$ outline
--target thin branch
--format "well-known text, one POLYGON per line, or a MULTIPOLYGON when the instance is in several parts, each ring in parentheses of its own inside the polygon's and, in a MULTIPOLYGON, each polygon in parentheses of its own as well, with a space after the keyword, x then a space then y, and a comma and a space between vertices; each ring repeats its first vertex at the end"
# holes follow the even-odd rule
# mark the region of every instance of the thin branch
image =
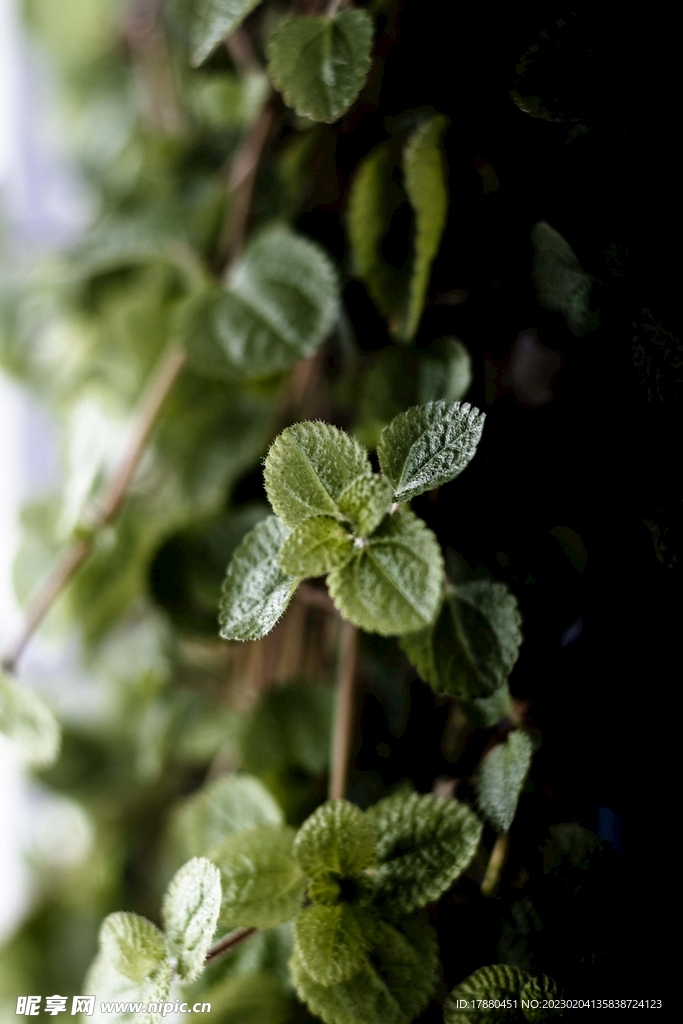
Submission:
POLYGON ((344 799, 350 758, 350 752, 354 718, 354 703, 358 640, 357 628, 344 619, 341 624, 337 685, 337 701, 335 713, 331 771, 328 795, 331 800, 344 799))
POLYGON ((509 844, 509 839, 507 831, 498 834, 490 855, 484 878, 481 884, 481 891, 483 895, 488 896, 494 895, 499 883, 502 870, 504 866, 507 856, 509 844))
POLYGON ((175 345, 166 354, 159 370, 142 400, 126 450, 116 471, 84 534, 76 538, 46 580, 30 604, 22 630, 3 661, 3 667, 9 671, 13 670, 31 638, 54 602, 91 552, 97 532, 116 518, 141 460, 163 404, 186 362, 186 353, 175 345))
POLYGON ((210 947, 207 953, 203 964, 207 966, 223 955, 235 949, 259 930, 253 926, 249 928, 241 928, 219 940, 210 947))
POLYGON ((262 66, 255 52, 248 34, 242 25, 228 35, 225 40, 225 45, 236 69, 242 75, 262 71, 262 66))

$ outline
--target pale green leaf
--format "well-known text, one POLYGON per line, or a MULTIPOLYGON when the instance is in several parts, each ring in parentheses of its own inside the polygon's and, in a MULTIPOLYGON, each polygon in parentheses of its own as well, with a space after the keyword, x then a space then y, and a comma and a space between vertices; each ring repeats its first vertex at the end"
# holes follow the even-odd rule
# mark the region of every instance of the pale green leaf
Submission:
POLYGON ((485 579, 460 584, 449 588, 435 622, 426 629, 403 637, 400 643, 422 677, 438 692, 445 692, 471 700, 492 695, 505 683, 517 659, 522 638, 520 627, 521 617, 516 600, 504 584, 485 579))
POLYGON ((384 476, 374 475, 359 477, 346 487, 339 497, 338 506, 342 514, 351 522, 359 536, 366 537, 375 531, 391 508, 393 492, 390 484, 384 476))
POLYGON ((154 973, 167 959, 166 945, 162 934, 157 927, 145 918, 129 912, 115 912, 106 918, 101 927, 99 937, 101 951, 117 972, 134 982, 140 982, 154 973))
POLYGON ((441 138, 449 122, 444 115, 437 114, 424 121, 411 136, 406 146, 403 159, 405 188, 415 213, 414 255, 406 317, 398 336, 404 340, 413 339, 419 325, 426 298, 432 264, 438 252, 447 217, 448 201, 445 161, 441 146, 441 138))
POLYGON ((518 968, 506 965, 496 965, 479 969, 453 989, 444 1006, 444 1024, 486 1024, 494 1019, 499 1022, 532 1021, 536 1024, 556 1019, 559 1010, 544 1006, 544 1002, 557 999, 557 986, 552 979, 544 975, 534 976, 518 968), (511 1000, 510 1008, 502 1007, 493 1011, 487 1006, 479 1005, 482 1000, 503 1002, 511 1000), (523 1006, 523 1002, 538 1001, 536 1006, 523 1006))
POLYGON ((83 982, 82 991, 96 994, 94 1013, 88 1019, 95 1024, 155 1024, 162 1019, 163 1005, 168 999, 173 976, 173 968, 170 962, 166 961, 155 970, 152 975, 136 982, 118 972, 107 957, 100 951, 91 965, 83 982), (160 1004, 157 1012, 137 1012, 129 1007, 132 1002, 145 1005, 151 1002, 160 1004), (119 1008, 106 1013, 102 1011, 102 1003, 112 1001, 119 1004, 119 1008))
POLYGON ((531 741, 525 733, 515 730, 508 734, 505 743, 496 745, 484 758, 475 777, 475 786, 479 810, 498 832, 504 832, 508 830, 514 818, 520 793, 528 772, 533 752, 531 741))
POLYGON ((434 342, 420 360, 418 366, 417 399, 420 404, 441 400, 449 403, 461 400, 469 389, 472 382, 472 362, 468 349, 455 337, 444 337, 434 342))
POLYGON ((269 792, 258 779, 248 775, 229 774, 216 779, 185 800, 177 812, 174 823, 176 836, 187 858, 197 856, 205 856, 225 838, 242 829, 247 829, 263 823, 281 824, 283 819, 282 812, 269 792))
POLYGON ((365 962, 367 947, 362 922, 348 904, 340 903, 335 906, 314 905, 303 910, 296 919, 294 929, 297 952, 306 971, 317 982, 326 986, 336 984, 349 978, 359 970, 365 962))
POLYGON ((225 927, 269 927, 291 919, 300 908, 305 888, 305 879, 299 866, 292 856, 294 830, 272 824, 261 824, 229 836, 211 851, 210 857, 220 870, 223 895, 220 918, 225 927))
POLYGON ((367 812, 377 835, 377 855, 380 865, 374 877, 380 899, 392 913, 408 913, 436 900, 466 868, 473 857, 481 835, 482 825, 478 818, 464 805, 452 799, 412 793, 394 795, 382 800, 367 812))
POLYGON ((224 639, 245 641, 258 639, 268 633, 282 616, 298 585, 299 579, 287 575, 281 570, 278 559, 281 548, 289 533, 288 528, 275 516, 269 516, 250 531, 235 552, 229 565, 222 590, 219 611, 220 634, 224 639))
POLYGON ((404 198, 402 191, 392 180, 393 160, 390 148, 381 144, 359 163, 350 185, 346 221, 351 253, 353 272, 365 285, 373 301, 386 320, 391 320, 400 304, 401 292, 401 275, 383 259, 381 247, 383 239, 389 229, 391 217, 404 198))
POLYGON ((399 415, 382 431, 377 451, 382 470, 394 487, 396 501, 406 501, 424 492, 452 480, 463 471, 474 455, 482 433, 486 415, 468 403, 438 401, 414 407, 399 415))
POLYGON ((338 521, 324 516, 316 516, 305 520, 297 525, 285 540, 280 551, 279 562, 283 572, 299 578, 321 576, 336 568, 346 564, 353 554, 353 539, 338 521))
POLYGON ((0 733, 7 737, 18 749, 23 759, 29 764, 39 767, 48 766, 56 760, 60 747, 60 728, 51 711, 33 690, 25 685, 14 682, 7 674, 0 672, 0 733))
POLYGON ((552 311, 561 313, 572 331, 578 335, 596 324, 595 315, 590 313, 589 306, 591 288, 594 279, 583 270, 575 254, 566 240, 548 222, 540 221, 533 226, 531 240, 534 248, 533 277, 540 304, 552 311))
POLYGON ((438 962, 436 936, 426 919, 420 916, 401 920, 393 926, 383 921, 377 921, 368 936, 369 957, 358 971, 345 981, 327 987, 317 982, 306 969, 300 954, 296 949, 290 962, 291 977, 298 993, 313 1013, 327 1024, 410 1024, 428 1004, 435 987, 438 962))
POLYGON ((337 502, 345 488, 360 475, 371 475, 371 466, 366 452, 359 443, 334 426, 317 421, 297 423, 283 431, 272 444, 265 462, 264 478, 268 497, 275 512, 290 527, 296 527, 299 523, 312 516, 329 516, 340 520, 344 518, 337 502))
POLYGON ((229 380, 266 378, 286 370, 302 358, 312 354, 333 326, 338 311, 338 285, 336 273, 324 251, 314 243, 283 226, 274 226, 261 231, 251 242, 232 272, 227 288, 211 287, 190 299, 179 314, 178 331, 193 366, 201 373, 229 380))
POLYGON ((347 565, 330 573, 327 580, 330 595, 344 617, 367 632, 374 632, 384 635, 397 635, 423 628, 432 621, 438 609, 443 579, 443 562, 439 545, 432 531, 408 510, 402 510, 384 519, 376 531, 357 549, 347 565))
POLYGON ((262 970, 254 970, 228 977, 201 994, 201 1000, 211 1003, 211 1016, 222 1024, 290 1024, 293 1018, 294 1002, 290 989, 283 981, 262 970))
POLYGON ((169 952, 176 960, 178 974, 183 981, 192 981, 202 973, 206 953, 215 933, 221 902, 221 890, 220 871, 208 860, 202 857, 192 859, 179 870, 170 883, 163 902, 162 916, 169 952))
POLYGON ((190 29, 192 65, 196 67, 202 63, 226 36, 230 34, 255 7, 259 4, 261 0, 193 0, 190 29))
POLYGON ((294 846, 294 855, 305 874, 310 877, 327 872, 331 872, 343 878, 359 874, 372 864, 375 858, 375 838, 372 826, 361 810, 346 800, 335 800, 323 804, 304 822, 297 835, 294 846))
POLYGON ((345 9, 330 17, 324 15, 295 18, 287 22, 272 35, 268 49, 270 75, 287 102, 299 114, 317 121, 334 122, 353 104, 369 72, 373 29, 373 22, 365 10, 345 9))

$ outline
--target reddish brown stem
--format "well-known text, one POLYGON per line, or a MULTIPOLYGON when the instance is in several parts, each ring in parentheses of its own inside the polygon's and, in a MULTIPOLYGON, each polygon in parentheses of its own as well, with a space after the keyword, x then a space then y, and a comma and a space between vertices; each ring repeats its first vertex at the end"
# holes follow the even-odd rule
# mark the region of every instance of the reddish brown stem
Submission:
POLYGON ((335 713, 330 781, 328 795, 331 800, 344 799, 350 759, 350 754, 354 720, 354 703, 358 640, 358 632, 355 626, 344 619, 341 624, 337 685, 337 701, 335 713))
POLYGON ((206 967, 220 957, 235 949, 254 934, 258 931, 254 927, 237 930, 219 940, 210 947, 206 955, 204 963, 206 967))

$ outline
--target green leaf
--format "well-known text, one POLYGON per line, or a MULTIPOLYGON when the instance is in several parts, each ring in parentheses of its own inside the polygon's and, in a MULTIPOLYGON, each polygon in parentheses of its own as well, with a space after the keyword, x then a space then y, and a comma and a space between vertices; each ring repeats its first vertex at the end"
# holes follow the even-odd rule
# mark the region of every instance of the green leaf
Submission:
POLYGON ((345 518, 338 505, 339 498, 348 485, 359 476, 371 474, 371 467, 365 450, 360 444, 338 428, 318 421, 298 423, 284 430, 273 443, 266 458, 264 474, 266 489, 273 509, 286 525, 292 528, 312 516, 329 516, 340 520, 345 518))
POLYGON ((202 973, 205 956, 215 933, 221 902, 221 890, 220 871, 204 857, 192 859, 179 870, 170 883, 163 902, 162 915, 169 952, 176 959, 178 976, 184 981, 192 981, 202 973))
POLYGON ((296 767, 314 775, 322 775, 328 767, 334 693, 332 687, 320 685, 289 685, 287 687, 270 690, 255 711, 248 725, 242 741, 242 749, 245 768, 251 771, 282 772, 289 768, 296 767))
POLYGON ((229 836, 210 852, 211 858, 220 870, 223 893, 221 920, 226 927, 269 927, 291 919, 300 908, 305 888, 305 878, 292 855, 294 830, 272 824, 262 824, 229 836))
POLYGON ((305 520, 297 525, 285 540, 278 559, 283 572, 299 578, 321 576, 336 568, 344 565, 351 558, 353 551, 353 540, 349 533, 335 520, 324 516, 317 516, 305 520))
POLYGON ((482 434, 485 414, 468 403, 438 401, 414 407, 399 415, 382 431, 377 451, 382 470, 394 487, 396 501, 406 501, 424 492, 452 480, 462 472, 473 457, 482 434))
POLYGON ((431 530, 407 509, 386 518, 363 546, 356 549, 350 563, 330 573, 327 580, 330 595, 342 614, 353 623, 366 631, 387 635, 398 635, 422 628, 432 620, 438 608, 443 578, 443 563, 439 544, 431 530))
POLYGON ((582 269, 577 257, 565 239, 548 222, 540 221, 532 228, 531 239, 534 248, 533 277, 540 304, 552 311, 562 314, 573 333, 581 334, 597 325, 596 315, 590 313, 589 304, 593 278, 582 269))
POLYGON ((274 627, 285 611, 300 581, 281 570, 278 559, 281 548, 289 533, 288 528, 275 516, 269 516, 250 531, 235 552, 229 565, 222 590, 219 611, 220 634, 224 639, 245 641, 257 639, 265 635, 274 627))
POLYGON ((520 793, 528 772, 533 752, 531 741, 525 733, 516 730, 508 734, 505 743, 497 745, 486 755, 480 766, 475 779, 478 806, 484 817, 501 833, 508 830, 514 818, 520 793))
POLYGON ((349 978, 359 970, 365 962, 367 946, 364 936, 362 924, 351 906, 343 902, 334 906, 326 906, 319 904, 305 908, 296 919, 294 926, 296 950, 307 973, 317 982, 326 986, 336 984, 349 978))
POLYGON ((340 10, 334 17, 314 16, 296 18, 286 23, 271 36, 268 49, 269 72, 276 86, 283 94, 286 102, 300 115, 316 121, 332 122, 338 119, 354 102, 364 83, 370 67, 373 26, 372 20, 363 9, 340 10))
POLYGON ((155 1024, 162 1019, 164 1002, 168 1001, 174 972, 171 964, 167 960, 157 968, 151 976, 137 982, 132 981, 117 971, 106 956, 100 951, 89 968, 83 986, 85 992, 96 993, 96 1008, 92 1019, 98 1024, 133 1024, 155 1024), (156 1003, 159 1008, 156 1012, 134 1012, 127 1007, 130 1002, 143 1004, 156 1003), (97 1011, 101 1007, 102 1001, 113 1001, 119 1004, 118 1013, 115 1009, 106 1014, 97 1011))
POLYGON ((140 982, 154 973, 166 960, 166 945, 162 933, 148 920, 135 914, 126 912, 115 912, 106 918, 101 927, 99 937, 101 951, 118 973, 135 982, 140 982))
POLYGON ((376 921, 368 938, 370 955, 360 970, 341 983, 325 986, 316 981, 305 968, 300 952, 296 949, 290 962, 291 977, 298 993, 312 1012, 327 1024, 410 1024, 428 1004, 435 987, 438 962, 436 936, 424 917, 402 919, 393 926, 383 921, 376 921))
POLYGON ((444 337, 434 342, 421 359, 418 366, 417 400, 421 404, 441 400, 449 403, 461 400, 472 385, 471 357, 467 349, 456 337, 444 337))
POLYGON ((338 311, 338 285, 336 273, 324 251, 314 243, 283 226, 274 226, 261 231, 248 245, 245 253, 232 272, 227 288, 208 288, 189 300, 179 313, 178 332, 186 347, 190 361, 197 371, 209 376, 232 380, 267 378, 288 369, 302 358, 312 354, 332 328, 338 311))
POLYGON ((193 67, 199 66, 211 53, 243 20, 260 2, 260 0, 193 0, 191 28, 191 53, 193 67))
POLYGON ((552 979, 544 975, 534 976, 518 968, 505 965, 496 965, 479 969, 453 989, 444 1006, 444 1024, 486 1024, 494 1019, 501 1022, 510 1022, 523 1020, 536 1022, 549 1021, 558 1017, 557 1009, 543 1007, 544 1001, 557 999, 557 986, 552 979), (492 1001, 515 1001, 509 1009, 502 1007, 493 1011, 486 1006, 477 1005, 481 1000, 492 1001), (524 1008, 522 1001, 538 1001, 540 1006, 524 1008))
POLYGON ((441 146, 441 138, 448 124, 447 117, 439 114, 429 118, 412 134, 405 149, 403 157, 405 188, 415 213, 415 230, 414 255, 406 317, 399 333, 401 340, 410 341, 418 329, 425 303, 432 263, 438 252, 447 217, 448 199, 445 162, 441 146))
POLYGON ((478 728, 491 728, 510 715, 512 708, 512 700, 507 682, 488 697, 474 698, 468 701, 461 698, 459 702, 461 709, 474 725, 478 728))
POLYGON ((365 537, 374 532, 391 508, 393 492, 391 486, 384 476, 374 475, 359 477, 346 487, 339 497, 338 506, 343 515, 352 523, 358 535, 365 537))
POLYGON ((204 787, 184 802, 176 813, 175 832, 187 857, 205 856, 211 851, 226 837, 240 830, 264 823, 282 824, 282 813, 271 795, 259 780, 247 775, 230 774, 218 778, 204 787))
POLYGON ((297 835, 294 845, 294 855, 305 874, 310 877, 327 872, 331 872, 343 878, 361 873, 375 861, 375 838, 372 826, 361 810, 346 800, 335 800, 323 804, 304 822, 297 835))
POLYGON ((4 735, 16 746, 27 763, 37 767, 44 767, 54 763, 59 753, 61 735, 59 726, 52 713, 36 693, 25 685, 16 683, 5 672, 0 672, 0 734, 4 735))
POLYGON ((224 979, 201 995, 202 1000, 211 1003, 211 1014, 223 1024, 291 1024, 294 1010, 292 995, 284 982, 262 970, 253 970, 224 979))
POLYGON ((522 637, 520 628, 521 618, 515 598, 503 583, 482 579, 449 587, 436 621, 425 630, 401 637, 401 645, 421 676, 438 692, 449 693, 469 700, 491 696, 505 683, 517 659, 522 637))
POLYGON ((377 834, 377 855, 380 865, 374 877, 379 898, 392 913, 409 913, 437 899, 470 863, 480 839, 483 824, 467 807, 453 799, 412 793, 394 795, 380 801, 367 812, 377 834))

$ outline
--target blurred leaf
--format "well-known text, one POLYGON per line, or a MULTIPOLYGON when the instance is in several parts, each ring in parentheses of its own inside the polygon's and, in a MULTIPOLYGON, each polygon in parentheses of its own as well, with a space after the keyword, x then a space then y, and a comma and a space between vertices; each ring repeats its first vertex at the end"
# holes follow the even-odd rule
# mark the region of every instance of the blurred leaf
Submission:
POLYGON ((127 1024, 131 1022, 138 1024, 155 1024, 162 1019, 163 1005, 169 998, 173 972, 172 966, 166 961, 152 976, 135 983, 117 971, 106 955, 100 953, 93 962, 81 987, 87 993, 96 993, 95 1008, 92 1020, 98 1024, 105 1024, 109 1021, 115 1024, 127 1024), (123 1008, 128 1002, 137 1002, 145 1004, 154 1002, 161 1007, 157 1012, 136 1014, 123 1008), (102 1001, 119 1001, 119 1012, 104 1013, 101 1009, 102 1001))
POLYGON ((516 812, 519 797, 530 766, 533 750, 530 738, 524 733, 516 730, 509 733, 504 743, 496 745, 484 758, 480 765, 475 778, 475 785, 478 806, 482 814, 498 832, 505 832, 510 828, 516 812))
POLYGON ((205 856, 225 838, 235 832, 263 823, 282 824, 282 813, 270 794, 256 778, 246 775, 225 775, 211 782, 181 804, 175 815, 175 831, 187 857, 205 856))
POLYGON ((261 0, 193 0, 191 29, 192 63, 195 67, 199 66, 210 54, 243 20, 258 4, 261 0))
POLYGON ((468 808, 455 800, 436 796, 400 793, 381 800, 368 810, 368 815, 377 835, 377 855, 380 865, 374 877, 379 899, 392 915, 410 913, 436 900, 470 863, 480 840, 483 825, 468 808))
POLYGON ((294 846, 294 855, 305 874, 312 877, 322 873, 332 872, 343 878, 357 875, 372 864, 375 858, 375 836, 368 818, 356 806, 345 800, 335 800, 324 804, 309 817, 298 832, 294 846))
POLYGON ((477 970, 451 992, 444 1007, 444 1024, 483 1024, 491 1019, 491 1011, 484 1005, 479 1008, 480 1001, 497 1001, 503 1003, 503 1007, 495 1010, 497 1020, 502 1022, 526 1020, 536 1022, 549 1021, 557 1017, 557 1008, 546 1006, 547 1001, 557 999, 557 986, 553 980, 544 975, 536 977, 518 968, 505 965, 495 965, 477 970), (537 1005, 525 1007, 523 1001, 527 1003, 535 1001, 537 1005), (510 1008, 504 1008, 507 1000, 512 1000, 510 1008), (469 1005, 459 1007, 460 1000, 469 1005))
POLYGON ((589 305, 593 278, 584 272, 575 254, 565 239, 544 220, 534 224, 531 234, 531 240, 534 248, 533 277, 540 304, 552 311, 562 314, 572 332, 579 335, 598 326, 596 316, 590 312, 589 305))
POLYGON ((507 682, 488 697, 480 697, 469 700, 459 699, 460 707, 473 724, 479 728, 491 728, 510 715, 512 708, 512 700, 507 682))
POLYGON ((316 121, 332 122, 338 119, 354 102, 364 83, 370 68, 373 24, 366 11, 357 9, 345 9, 336 13, 334 17, 322 16, 299 17, 287 22, 273 34, 268 45, 269 72, 278 89, 283 92, 285 100, 300 115, 316 121))
POLYGON ((166 961, 166 945, 162 933, 148 920, 138 915, 126 912, 115 912, 106 918, 100 930, 100 948, 115 970, 127 978, 135 982, 140 982, 149 977, 166 961))
POLYGON ((233 976, 214 986, 202 994, 202 999, 211 1003, 212 1012, 222 1024, 288 1024, 292 1017, 293 1001, 285 984, 265 971, 251 971, 233 976))
POLYGON ((580 573, 584 572, 587 564, 587 552, 584 544, 579 534, 571 528, 564 526, 559 526, 551 529, 551 533, 559 543, 563 551, 569 559, 574 567, 580 573))
POLYGON ((336 568, 345 564, 351 558, 353 550, 353 538, 336 520, 323 516, 314 516, 298 524, 286 538, 280 550, 279 562, 283 571, 300 578, 321 576, 336 568))
POLYGON ((193 858, 178 871, 170 883, 163 902, 162 915, 169 952, 177 961, 177 973, 183 981, 193 981, 203 970, 205 956, 214 935, 221 905, 221 879, 219 870, 206 858, 193 858))
POLYGON ((334 697, 331 687, 288 684, 285 688, 272 690, 265 695, 247 727, 242 742, 242 747, 245 769, 255 772, 281 772, 290 766, 295 766, 317 775, 323 774, 328 766, 333 703, 334 697))
POLYGON ((417 403, 424 404, 434 401, 455 402, 461 400, 470 388, 472 381, 471 357, 463 343, 454 337, 445 337, 434 342, 420 360, 418 366, 417 403))
POLYGON ((58 757, 60 746, 60 726, 49 709, 34 691, 24 684, 17 683, 6 674, 0 671, 0 733, 6 737, 18 748, 20 755, 27 763, 37 767, 43 767, 52 764, 58 757))
POLYGON ((342 903, 332 907, 319 904, 304 908, 295 920, 294 929, 296 943, 295 953, 308 975, 316 982, 325 986, 334 985, 349 978, 362 968, 366 959, 367 946, 362 921, 348 904, 342 903))

